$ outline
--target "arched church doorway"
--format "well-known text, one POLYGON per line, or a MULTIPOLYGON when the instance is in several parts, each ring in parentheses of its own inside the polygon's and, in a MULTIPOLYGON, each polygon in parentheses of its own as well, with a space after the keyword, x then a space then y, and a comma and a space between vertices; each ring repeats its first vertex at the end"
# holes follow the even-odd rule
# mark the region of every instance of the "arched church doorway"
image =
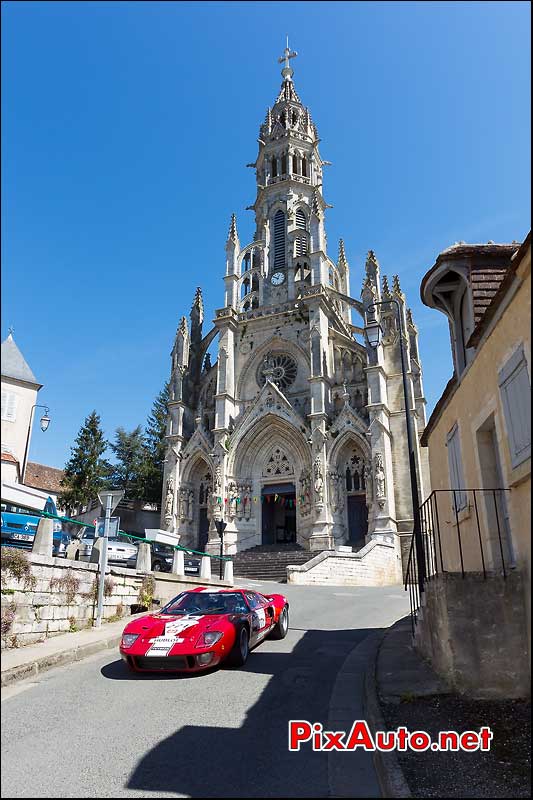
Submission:
POLYGON ((261 503, 262 511, 262 544, 267 545, 296 543, 296 496, 294 483, 285 483, 281 484, 267 484, 262 487, 261 503))
POLYGON ((366 493, 366 464, 364 456, 356 444, 352 442, 343 448, 339 460, 339 472, 345 483, 346 501, 346 521, 348 536, 347 544, 353 547, 359 547, 364 546, 368 529, 368 513, 366 493))
POLYGON ((295 485, 291 478, 294 474, 293 462, 282 446, 276 445, 271 451, 264 465, 262 476, 263 482, 261 498, 262 514, 262 545, 296 543, 296 498, 295 485))

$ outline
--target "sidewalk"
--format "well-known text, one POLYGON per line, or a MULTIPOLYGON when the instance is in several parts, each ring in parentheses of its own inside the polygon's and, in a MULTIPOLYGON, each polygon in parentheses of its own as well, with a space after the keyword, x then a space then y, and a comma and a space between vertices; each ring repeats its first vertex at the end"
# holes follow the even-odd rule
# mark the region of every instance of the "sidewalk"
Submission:
POLYGON ((433 671, 411 646, 411 625, 408 617, 393 625, 382 637, 373 668, 367 672, 365 684, 365 708, 372 730, 394 730, 401 725, 411 731, 424 730, 434 739, 440 730, 479 730, 481 726, 490 726, 494 735, 490 752, 484 752, 397 752, 375 753, 374 758, 383 797, 461 798, 474 797, 530 797, 530 702, 518 700, 480 700, 455 693, 433 671))
POLYGON ((93 628, 71 633, 62 634, 48 639, 43 642, 25 647, 3 650, 1 658, 1 687, 7 686, 29 677, 35 677, 40 673, 53 667, 72 663, 105 649, 117 649, 117 654, 122 631, 128 622, 142 614, 127 616, 117 622, 109 623, 103 623, 100 628, 93 628))

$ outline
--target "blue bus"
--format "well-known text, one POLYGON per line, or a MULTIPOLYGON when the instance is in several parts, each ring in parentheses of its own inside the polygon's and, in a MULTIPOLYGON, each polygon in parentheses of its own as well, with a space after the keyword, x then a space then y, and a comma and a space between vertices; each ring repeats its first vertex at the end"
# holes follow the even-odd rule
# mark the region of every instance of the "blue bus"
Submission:
MULTIPOLYGON (((2 502, 1 507, 1 545, 14 547, 27 550, 31 550, 39 521, 41 517, 14 505, 2 502)), ((71 537, 65 532, 59 520, 53 520, 53 544, 52 555, 58 557, 66 557, 66 549, 71 537)), ((51 497, 48 497, 43 511, 52 515, 58 516, 55 504, 51 497)))

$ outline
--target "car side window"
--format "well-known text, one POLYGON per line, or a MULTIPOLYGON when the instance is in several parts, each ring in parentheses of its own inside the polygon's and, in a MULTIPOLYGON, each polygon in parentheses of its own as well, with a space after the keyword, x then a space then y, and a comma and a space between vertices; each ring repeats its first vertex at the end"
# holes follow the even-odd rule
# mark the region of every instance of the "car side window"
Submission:
POLYGON ((258 595, 254 593, 249 592, 245 594, 252 610, 254 610, 262 607, 263 603, 261 599, 258 595))

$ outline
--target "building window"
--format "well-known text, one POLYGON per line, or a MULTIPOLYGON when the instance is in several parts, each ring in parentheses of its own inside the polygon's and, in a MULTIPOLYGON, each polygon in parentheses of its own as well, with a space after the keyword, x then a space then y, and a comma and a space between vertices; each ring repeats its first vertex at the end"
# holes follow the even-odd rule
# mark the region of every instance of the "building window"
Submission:
POLYGON ((18 395, 11 392, 1 392, 1 419, 6 421, 15 422, 16 420, 16 415, 18 400, 18 395))
POLYGON ((531 393, 530 380, 522 345, 511 357, 499 372, 499 386, 507 431, 511 460, 511 465, 513 469, 530 457, 531 451, 531 393))
POLYGON ((271 171, 272 177, 276 177, 277 175, 277 158, 273 156, 271 164, 271 171))
POLYGON ((467 494, 464 490, 465 486, 461 453, 459 429, 456 423, 447 436, 447 440, 446 444, 448 453, 448 459, 450 483, 450 488, 457 491, 454 492, 455 503, 454 504, 457 511, 461 510, 467 506, 467 494))
POLYGON ((274 267, 285 267, 285 216, 282 210, 278 210, 274 217, 274 267))
POLYGON ((302 208, 298 208, 296 212, 296 228, 306 230, 306 218, 305 213, 302 208))
POLYGON ((284 153, 281 158, 281 175, 286 175, 287 173, 287 157, 284 153))

